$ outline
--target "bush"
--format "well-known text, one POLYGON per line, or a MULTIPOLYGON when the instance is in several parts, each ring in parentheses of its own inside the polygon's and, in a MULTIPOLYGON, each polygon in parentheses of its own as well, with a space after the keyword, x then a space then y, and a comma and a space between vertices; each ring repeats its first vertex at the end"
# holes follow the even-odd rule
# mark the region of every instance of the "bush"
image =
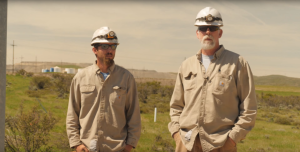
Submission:
POLYGON ((39 98, 41 97, 41 92, 37 90, 26 90, 26 94, 30 97, 34 97, 39 98))
POLYGON ((38 110, 38 106, 33 107, 30 112, 27 113, 23 112, 23 104, 21 104, 20 109, 20 113, 15 116, 10 116, 6 117, 5 124, 6 131, 5 136, 5 151, 14 152, 18 152, 22 151, 29 152, 37 151, 35 152, 46 151, 51 151, 52 147, 47 144, 50 138, 50 132, 58 120, 51 115, 51 113, 47 114, 43 113, 38 110))
POLYGON ((36 87, 38 89, 43 89, 47 87, 50 87, 51 86, 51 82, 49 77, 43 76, 35 76, 32 78, 31 85, 32 87, 36 87))
POLYGON ((152 82, 145 82, 137 83, 138 97, 140 102, 140 112, 143 113, 153 113, 154 108, 157 107, 159 113, 169 112, 170 108, 169 104, 173 91, 174 87, 172 86, 162 86, 161 87, 160 82, 154 81, 150 81, 152 82))
POLYGON ((167 96, 167 97, 171 97, 173 92, 174 88, 173 86, 162 86, 159 88, 159 92, 163 98, 164 97, 167 96))
POLYGON ((32 72, 26 72, 26 76, 29 77, 31 77, 35 74, 32 72))
POLYGON ((146 82, 146 85, 148 89, 151 94, 157 94, 159 89, 161 88, 160 82, 154 81, 150 82, 146 82))
POLYGON ((58 97, 63 98, 67 97, 66 96, 67 93, 68 95, 70 88, 70 84, 71 86, 72 79, 74 75, 65 74, 55 73, 53 75, 52 73, 53 80, 54 78, 53 82, 55 90, 58 91, 58 97))
POLYGON ((25 76, 27 77, 31 77, 35 74, 32 72, 28 72, 23 69, 21 69, 17 71, 16 74, 17 75, 25 76))
POLYGON ((300 106, 300 96, 281 96, 270 94, 265 94, 263 93, 259 96, 258 94, 257 97, 258 104, 267 106, 272 107, 277 107, 281 109, 297 107, 298 106, 300 106))
POLYGON ((162 139, 163 138, 159 135, 157 135, 155 141, 155 142, 152 146, 152 151, 162 151, 171 152, 175 151, 175 150, 171 143, 170 142, 170 141, 162 139))
POLYGON ((6 87, 10 87, 11 83, 6 80, 6 87))
POLYGON ((292 125, 290 124, 294 121, 291 119, 286 117, 282 117, 278 116, 275 120, 274 122, 279 124, 290 125, 292 125))
POLYGON ((16 74, 17 75, 25 76, 26 75, 26 71, 23 69, 21 69, 17 71, 16 74))

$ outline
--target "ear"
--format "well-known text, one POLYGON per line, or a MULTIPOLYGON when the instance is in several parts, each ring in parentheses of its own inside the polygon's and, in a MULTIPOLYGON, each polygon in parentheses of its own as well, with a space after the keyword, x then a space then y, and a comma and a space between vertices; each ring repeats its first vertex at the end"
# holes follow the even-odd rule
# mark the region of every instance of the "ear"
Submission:
POLYGON ((196 31, 196 36, 199 40, 200 38, 200 33, 197 29, 196 31))
POLYGON ((95 53, 93 54, 97 54, 97 49, 94 47, 93 46, 92 51, 95 53))
POLYGON ((221 38, 223 33, 223 30, 221 28, 219 31, 219 38, 221 38))

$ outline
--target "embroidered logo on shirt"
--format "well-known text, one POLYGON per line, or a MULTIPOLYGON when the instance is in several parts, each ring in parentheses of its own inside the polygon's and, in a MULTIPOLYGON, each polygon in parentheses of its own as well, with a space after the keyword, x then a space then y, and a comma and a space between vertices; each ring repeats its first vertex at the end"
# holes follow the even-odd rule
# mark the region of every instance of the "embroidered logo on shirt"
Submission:
POLYGON ((223 86, 226 84, 222 81, 220 81, 219 86, 225 87, 223 86))
POLYGON ((120 89, 122 88, 118 86, 114 86, 113 89, 115 90, 120 89))

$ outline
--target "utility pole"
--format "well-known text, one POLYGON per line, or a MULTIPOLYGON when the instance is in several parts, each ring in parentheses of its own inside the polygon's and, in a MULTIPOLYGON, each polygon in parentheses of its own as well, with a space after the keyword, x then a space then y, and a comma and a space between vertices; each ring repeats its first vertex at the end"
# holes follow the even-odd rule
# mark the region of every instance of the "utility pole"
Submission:
POLYGON ((36 58, 36 64, 35 69, 35 73, 37 73, 37 56, 36 58))
POLYGON ((14 40, 13 43, 11 46, 13 46, 13 57, 12 61, 13 67, 13 75, 14 73, 14 46, 17 46, 15 45, 14 44, 14 40))
POLYGON ((5 109, 6 91, 6 65, 7 39, 7 0, 0 0, 0 152, 4 152, 5 146, 5 109))

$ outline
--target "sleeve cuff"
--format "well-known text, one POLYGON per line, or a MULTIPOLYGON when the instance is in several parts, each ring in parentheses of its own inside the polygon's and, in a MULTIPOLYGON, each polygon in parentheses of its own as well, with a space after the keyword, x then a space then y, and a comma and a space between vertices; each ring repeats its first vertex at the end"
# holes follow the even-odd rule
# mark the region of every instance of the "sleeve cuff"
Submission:
POLYGON ((70 142, 70 148, 72 148, 76 146, 81 145, 83 143, 80 141, 75 141, 77 142, 74 141, 72 142, 70 142))
POLYGON ((169 130, 171 134, 171 136, 174 136, 172 135, 180 130, 180 126, 177 121, 175 124, 174 122, 170 122, 168 125, 169 130))
POLYGON ((242 140, 245 138, 243 137, 239 134, 237 134, 239 133, 233 130, 229 133, 229 137, 236 143, 237 143, 242 140))
POLYGON ((137 145, 137 140, 133 138, 128 138, 126 142, 127 145, 129 145, 133 146, 134 149, 137 145))

